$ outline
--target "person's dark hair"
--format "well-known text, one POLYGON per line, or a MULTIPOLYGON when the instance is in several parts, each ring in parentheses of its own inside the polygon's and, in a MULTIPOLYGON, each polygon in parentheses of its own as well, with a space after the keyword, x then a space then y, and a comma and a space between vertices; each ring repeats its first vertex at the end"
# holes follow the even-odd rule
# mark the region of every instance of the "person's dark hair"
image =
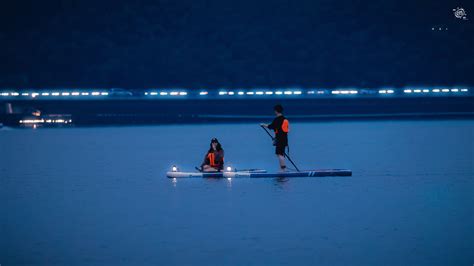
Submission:
POLYGON ((213 138, 211 141, 210 145, 210 149, 209 149, 208 153, 213 151, 212 143, 217 143, 216 149, 217 151, 221 151, 222 150, 222 146, 218 140, 216 139, 218 138, 213 138))
POLYGON ((282 111, 284 110, 282 105, 278 104, 276 105, 275 105, 273 109, 277 112, 280 113, 284 112, 282 111))

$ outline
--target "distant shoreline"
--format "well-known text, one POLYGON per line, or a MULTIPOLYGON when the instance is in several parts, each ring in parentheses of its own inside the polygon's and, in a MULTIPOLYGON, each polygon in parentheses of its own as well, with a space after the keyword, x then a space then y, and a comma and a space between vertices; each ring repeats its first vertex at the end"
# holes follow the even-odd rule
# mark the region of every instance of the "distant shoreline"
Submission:
POLYGON ((17 101, 8 103, 9 107, 0 111, 0 122, 7 126, 19 126, 19 120, 32 119, 55 115, 71 117, 74 126, 102 125, 136 125, 159 124, 200 123, 216 123, 258 121, 266 121, 273 117, 272 106, 279 103, 285 107, 285 115, 295 121, 314 121, 380 119, 441 119, 474 118, 474 97, 410 97, 406 98, 386 98, 316 99, 240 100, 186 100, 172 101, 158 100, 154 101, 146 100, 78 101, 17 101), (8 109, 11 113, 4 113, 8 109))
MULTIPOLYGON (((293 122, 308 123, 340 122, 361 121, 387 121, 394 120, 398 121, 435 120, 474 120, 474 113, 423 113, 401 114, 394 114, 388 115, 384 114, 364 115, 315 116, 301 116, 289 117, 293 122)), ((131 126, 148 126, 171 125, 215 124, 236 124, 255 123, 269 121, 273 118, 269 116, 239 117, 218 116, 214 117, 208 116, 206 117, 197 117, 191 118, 181 117, 179 120, 175 119, 144 121, 138 123, 131 120, 122 120, 122 123, 73 123, 69 125, 55 125, 51 126, 45 125, 37 125, 37 127, 53 128, 80 127, 96 127, 131 126)), ((16 128, 29 128, 33 125, 3 125, 4 130, 16 128)))

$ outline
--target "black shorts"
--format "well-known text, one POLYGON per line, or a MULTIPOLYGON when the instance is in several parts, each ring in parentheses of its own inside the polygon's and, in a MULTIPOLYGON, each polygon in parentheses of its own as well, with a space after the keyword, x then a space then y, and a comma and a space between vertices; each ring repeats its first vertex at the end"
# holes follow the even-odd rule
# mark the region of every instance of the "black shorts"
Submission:
POLYGON ((278 144, 278 142, 275 149, 275 154, 280 155, 284 155, 285 153, 285 151, 286 145, 282 144, 278 144))

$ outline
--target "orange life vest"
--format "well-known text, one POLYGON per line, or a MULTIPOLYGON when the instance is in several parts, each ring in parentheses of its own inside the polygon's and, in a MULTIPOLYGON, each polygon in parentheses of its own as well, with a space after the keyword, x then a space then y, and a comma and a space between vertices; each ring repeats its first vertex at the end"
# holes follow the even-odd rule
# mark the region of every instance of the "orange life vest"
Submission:
MULTIPOLYGON (((290 129, 289 125, 289 121, 286 119, 284 119, 282 124, 281 126, 281 130, 285 133, 289 133, 290 129)), ((278 133, 278 129, 277 129, 274 130, 276 135, 278 133)))
MULTIPOLYGON (((217 162, 216 162, 215 158, 215 154, 213 152, 209 152, 207 156, 207 157, 209 161, 209 165, 212 167, 218 167, 221 165, 217 162)), ((224 159, 224 157, 222 157, 222 162, 224 159)))
POLYGON ((215 162, 215 157, 214 153, 210 152, 212 153, 208 153, 208 157, 209 161, 211 167, 213 167, 217 166, 215 162))

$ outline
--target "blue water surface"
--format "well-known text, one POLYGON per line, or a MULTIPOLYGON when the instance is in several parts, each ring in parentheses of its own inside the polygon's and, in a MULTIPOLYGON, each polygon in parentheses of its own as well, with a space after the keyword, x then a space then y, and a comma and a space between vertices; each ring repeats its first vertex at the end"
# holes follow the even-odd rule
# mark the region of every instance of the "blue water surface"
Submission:
POLYGON ((0 265, 7 265, 472 265, 474 261, 474 120, 419 121, 369 121, 306 123, 292 123, 290 135, 291 155, 300 168, 348 168, 353 170, 353 177, 296 178, 287 180, 269 179, 180 179, 175 182, 164 175, 173 163, 184 170, 191 170, 200 163, 212 137, 218 137, 225 150, 228 164, 238 168, 263 168, 274 171, 278 168, 271 141, 256 124, 169 125, 142 127, 118 127, 17 130, 0 129, 0 265))

